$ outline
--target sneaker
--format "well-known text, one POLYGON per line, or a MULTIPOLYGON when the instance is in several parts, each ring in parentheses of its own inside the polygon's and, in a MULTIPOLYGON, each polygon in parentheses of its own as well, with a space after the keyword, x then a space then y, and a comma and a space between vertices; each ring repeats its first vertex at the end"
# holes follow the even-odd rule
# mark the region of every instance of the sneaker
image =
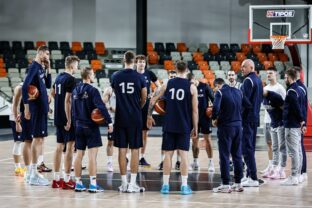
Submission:
POLYGON ((190 169, 191 170, 198 171, 200 169, 198 163, 195 162, 191 164, 190 169))
POLYGON ((260 174, 263 174, 268 171, 271 167, 269 164, 264 170, 260 171, 260 174))
POLYGON ((308 180, 308 177, 307 173, 303 173, 302 175, 305 182, 306 181, 308 180))
POLYGON ((162 161, 159 165, 158 171, 159 170, 163 170, 163 163, 162 161))
POLYGON ((247 178, 249 179, 243 182, 241 182, 241 185, 244 187, 259 187, 259 181, 257 180, 252 180, 251 178, 247 178))
POLYGON ((265 178, 270 178, 271 175, 275 173, 274 172, 273 170, 269 168, 267 171, 262 174, 262 177, 265 178))
POLYGON ((180 161, 177 161, 175 167, 176 170, 180 170, 180 161))
POLYGON ((73 189, 77 192, 81 192, 86 190, 86 187, 81 183, 76 183, 75 185, 75 189, 73 189))
POLYGON ((286 186, 291 186, 298 185, 299 181, 298 183, 298 178, 295 176, 289 176, 289 177, 285 179, 285 180, 281 182, 281 185, 286 186))
POLYGON ((242 183, 248 180, 250 178, 245 176, 241 179, 241 183, 242 183))
POLYGON ((98 185, 94 185, 90 184, 89 187, 88 192, 93 193, 105 192, 104 191, 104 189, 98 185))
POLYGON ((161 190, 159 191, 163 194, 169 194, 170 188, 170 186, 168 185, 164 185, 163 183, 161 190))
POLYGON ((230 185, 221 185, 219 186, 215 188, 214 187, 212 191, 215 193, 230 193, 232 192, 231 187, 230 185))
POLYGON ((142 166, 150 167, 151 165, 146 161, 144 157, 142 157, 139 162, 139 165, 142 166))
POLYGON ((70 180, 67 182, 63 181, 62 185, 62 189, 69 190, 75 189, 76 183, 74 181, 70 180))
POLYGON ((58 180, 53 180, 52 183, 52 188, 62 188, 64 182, 65 181, 61 180, 56 181, 58 180))
MULTIPOLYGON (((86 169, 86 166, 82 166, 81 169, 84 170, 86 169)), ((71 170, 72 171, 74 171, 74 167, 72 165, 71 170)))
POLYGON ((119 186, 118 191, 123 193, 127 192, 128 186, 128 184, 121 184, 123 185, 119 186))
POLYGON ((46 166, 43 161, 37 168, 38 172, 42 173, 43 172, 50 172, 53 170, 47 167, 46 166))
POLYGON ((112 162, 108 162, 107 165, 107 171, 109 172, 113 172, 114 171, 112 162))
POLYGON ((128 193, 136 193, 145 192, 145 188, 143 187, 138 186, 137 184, 133 185, 130 183, 129 184, 127 190, 128 193))
POLYGON ((238 185, 238 183, 234 183, 231 187, 232 191, 237 192, 243 192, 244 190, 243 186, 239 183, 238 185))
POLYGON ((284 170, 281 170, 279 171, 280 179, 286 179, 286 174, 284 170))
POLYGON ((181 188, 181 194, 184 195, 188 195, 192 194, 192 191, 189 185, 182 185, 181 188))
POLYGON ((298 177, 298 180, 299 184, 303 182, 304 180, 302 175, 301 173, 298 177))
POLYGON ((26 171, 25 167, 24 169, 20 167, 16 168, 14 172, 15 172, 15 176, 25 177, 24 176, 24 172, 26 171))
POLYGON ((25 183, 29 183, 30 179, 30 173, 25 172, 24 175, 24 181, 25 183))
POLYGON ((210 161, 208 167, 208 172, 215 172, 214 164, 213 161, 210 161))
POLYGON ((31 176, 29 182, 30 185, 41 186, 48 186, 50 184, 48 180, 49 179, 47 179, 43 177, 38 174, 34 175, 36 176, 31 176))

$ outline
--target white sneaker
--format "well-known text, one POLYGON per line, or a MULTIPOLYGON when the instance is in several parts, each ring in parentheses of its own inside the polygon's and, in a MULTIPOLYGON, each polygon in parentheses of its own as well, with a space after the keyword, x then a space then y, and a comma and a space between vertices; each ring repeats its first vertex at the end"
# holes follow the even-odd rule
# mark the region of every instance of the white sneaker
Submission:
POLYGON ((229 185, 221 185, 219 186, 215 188, 214 187, 212 191, 215 193, 231 193, 232 191, 231 186, 229 185))
POLYGON ((259 187, 259 181, 257 180, 252 180, 251 178, 247 178, 249 179, 243 182, 241 182, 241 185, 244 187, 259 187))
POLYGON ((113 172, 114 170, 113 171, 113 166, 112 162, 108 162, 107 165, 107 171, 109 172, 113 172))
POLYGON ((245 182, 250 178, 245 176, 241 179, 241 183, 245 182))
POLYGON ((268 171, 271 167, 269 164, 264 170, 260 171, 260 174, 263 174, 268 171))
POLYGON ((196 171, 200 169, 199 164, 195 162, 191 164, 190 169, 191 170, 192 170, 196 171))
POLYGON ((289 176, 289 177, 285 179, 285 180, 281 182, 281 185, 286 186, 291 186, 298 185, 299 181, 298 183, 298 178, 295 176, 289 176))
POLYGON ((136 193, 145 192, 145 188, 143 187, 138 186, 137 184, 133 185, 131 183, 128 185, 127 192, 130 193, 136 193))
POLYGON ((208 168, 208 172, 215 172, 214 164, 212 160, 209 162, 208 168))
POLYGON ((274 169, 273 171, 270 167, 267 171, 262 174, 263 179, 264 178, 268 178, 272 175, 274 174, 274 169))
POLYGON ((303 178, 304 181, 308 181, 308 177, 307 173, 304 173, 302 174, 303 178))
POLYGON ((38 174, 34 175, 36 176, 30 176, 29 184, 31 185, 40 186, 48 186, 50 184, 48 180, 48 179, 45 178, 38 174))
POLYGON ((123 193, 127 192, 128 186, 128 184, 121 184, 123 185, 119 186, 118 191, 123 193))
POLYGON ((243 186, 239 183, 238 185, 238 183, 234 183, 231 187, 232 191, 237 192, 243 192, 244 190, 243 186))
POLYGON ((298 177, 298 183, 303 183, 304 181, 303 175, 301 173, 298 177))

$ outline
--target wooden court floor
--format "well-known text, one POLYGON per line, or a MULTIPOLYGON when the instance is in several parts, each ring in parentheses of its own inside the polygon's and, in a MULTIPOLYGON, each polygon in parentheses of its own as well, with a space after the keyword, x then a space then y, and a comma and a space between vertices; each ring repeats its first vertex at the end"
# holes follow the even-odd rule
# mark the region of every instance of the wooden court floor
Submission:
MULTIPOLYGON (((107 190, 103 193, 92 194, 88 193, 77 193, 73 191, 54 189, 47 187, 35 187, 24 183, 22 178, 17 177, 13 175, 14 166, 11 154, 13 145, 12 141, 1 141, 0 146, 0 208, 24 207, 34 208, 32 207, 48 208, 71 207, 83 208, 90 207, 112 207, 116 208, 125 207, 142 207, 146 208, 161 207, 253 207, 312 207, 312 153, 307 153, 308 161, 308 175, 310 180, 298 186, 292 187, 283 187, 279 185, 279 181, 275 181, 265 180, 265 184, 258 188, 245 188, 245 192, 228 194, 214 193, 209 190, 195 191, 193 195, 184 196, 180 195, 176 192, 168 195, 162 195, 157 191, 149 191, 144 193, 134 194, 130 194, 120 193, 115 190, 107 190)), ((141 170, 156 176, 159 172, 157 169, 160 159, 160 151, 161 139, 158 137, 151 137, 149 141, 146 155, 146 159, 152 164, 152 168, 141 170)), ((44 159, 48 167, 52 167, 52 160, 55 144, 55 136, 49 136, 45 141, 45 155, 44 159)), ((102 174, 106 174, 106 156, 105 152, 106 138, 103 137, 103 141, 104 147, 101 148, 98 159, 98 172, 102 174)), ((264 169, 267 163, 267 153, 263 151, 257 151, 256 154, 258 171, 264 169)), ((201 149, 200 154, 200 164, 201 168, 198 174, 207 175, 207 159, 205 151, 201 149)), ((220 173, 218 165, 218 152, 215 148, 214 153, 214 160, 216 171, 212 185, 215 187, 220 180, 219 175, 220 173)), ((147 182, 155 180, 159 184, 157 177, 148 178, 148 173, 139 183, 152 184, 147 182)), ((118 174, 117 151, 115 148, 114 157, 115 174, 118 174)), ((113 180, 115 184, 119 183, 119 178, 115 176, 113 180)), ((290 161, 288 159, 287 170, 288 175, 290 170, 289 165, 290 161)), ((52 174, 50 173, 45 175, 52 180, 52 174)), ((87 171, 84 171, 83 175, 87 175, 87 171)), ((188 159, 191 161, 191 152, 188 159)), ((192 178, 192 183, 197 183, 192 178)), ((148 190, 154 189, 147 187, 148 190)))

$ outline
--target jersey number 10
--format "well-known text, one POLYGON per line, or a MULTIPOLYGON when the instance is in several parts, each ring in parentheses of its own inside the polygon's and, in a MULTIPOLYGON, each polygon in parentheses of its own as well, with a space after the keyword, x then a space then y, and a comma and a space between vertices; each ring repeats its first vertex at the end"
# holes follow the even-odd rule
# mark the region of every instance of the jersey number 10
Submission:
POLYGON ((174 100, 176 96, 177 101, 178 100, 183 100, 184 98, 185 93, 183 89, 174 90, 176 89, 174 88, 170 89, 169 91, 171 94, 171 99, 174 100))
POLYGON ((134 92, 134 83, 127 83, 123 82, 118 85, 121 87, 121 90, 123 94, 125 93, 129 94, 133 94, 134 92))

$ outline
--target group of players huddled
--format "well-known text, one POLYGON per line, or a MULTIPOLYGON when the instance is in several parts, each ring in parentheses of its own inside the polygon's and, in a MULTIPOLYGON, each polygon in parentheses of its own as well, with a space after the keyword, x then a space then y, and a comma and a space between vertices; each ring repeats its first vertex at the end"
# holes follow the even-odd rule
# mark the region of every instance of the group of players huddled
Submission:
POLYGON ((260 108, 262 101, 271 119, 270 129, 272 136, 273 158, 272 167, 262 176, 273 179, 285 179, 281 185, 296 185, 307 179, 306 173, 302 171, 303 158, 305 154, 304 147, 300 145, 306 130, 307 92, 305 87, 298 77, 300 69, 296 68, 287 70, 285 76, 287 91, 276 81, 277 73, 275 68, 267 69, 269 84, 264 89, 261 81, 256 74, 253 61, 248 59, 243 61, 241 69, 244 79, 241 84, 237 82, 234 71, 228 71, 228 85, 221 77, 214 80, 214 91, 206 84, 197 80, 188 70, 185 62, 177 61, 175 70, 168 73, 169 78, 161 84, 153 72, 146 69, 146 59, 144 55, 136 55, 128 50, 124 55, 124 69, 115 72, 110 79, 111 86, 105 89, 103 96, 92 84, 95 78, 93 70, 87 67, 79 70, 79 57, 69 55, 65 60, 65 72, 59 73, 52 86, 51 80, 49 50, 47 46, 40 46, 35 58, 29 67, 24 82, 17 86, 14 91, 12 113, 14 141, 13 153, 16 165, 15 174, 24 176, 26 183, 39 186, 51 185, 49 181, 38 172, 38 159, 42 151, 43 139, 48 136, 47 126, 50 96, 54 98, 54 122, 56 129, 56 148, 54 156, 52 188, 74 189, 75 191, 104 192, 97 182, 97 155, 102 143, 99 124, 93 120, 91 114, 96 108, 108 126, 107 161, 107 171, 113 172, 113 146, 118 147, 118 157, 121 179, 120 192, 144 192, 146 188, 138 186, 137 181, 138 166, 150 166, 145 157, 147 141, 147 132, 155 123, 152 112, 156 103, 160 100, 165 100, 161 154, 161 163, 158 170, 163 170, 161 193, 168 194, 170 190, 169 181, 174 151, 177 151, 176 169, 181 171, 181 194, 186 195, 193 193, 187 182, 189 169, 199 170, 199 133, 202 133, 205 140, 208 159, 208 172, 215 172, 211 136, 211 125, 217 127, 218 146, 222 184, 212 190, 214 192, 229 193, 233 191, 242 192, 244 187, 259 187, 255 157, 255 152, 257 129, 260 123, 260 108), (88 190, 81 181, 82 162, 87 147, 90 182, 88 190), (291 174, 287 179, 284 170, 288 153, 292 163, 291 174), (191 138, 194 162, 188 166, 188 154, 191 138), (21 141, 25 141, 23 152, 25 170, 20 167, 21 141), (230 182, 231 155, 234 168, 234 182, 230 182), (80 70, 82 82, 77 83, 73 74, 80 70), (61 166, 62 155, 64 159, 64 171, 62 175, 61 166), (207 115, 207 108, 212 107, 212 115, 207 115), (246 174, 244 177, 243 158, 246 165, 246 174), (52 87, 51 96, 47 95, 47 89, 52 87), (129 182, 127 176, 127 168, 131 173, 129 182), (73 163, 74 177, 70 175, 73 163), (155 90, 151 90, 151 83, 155 84, 155 90))

